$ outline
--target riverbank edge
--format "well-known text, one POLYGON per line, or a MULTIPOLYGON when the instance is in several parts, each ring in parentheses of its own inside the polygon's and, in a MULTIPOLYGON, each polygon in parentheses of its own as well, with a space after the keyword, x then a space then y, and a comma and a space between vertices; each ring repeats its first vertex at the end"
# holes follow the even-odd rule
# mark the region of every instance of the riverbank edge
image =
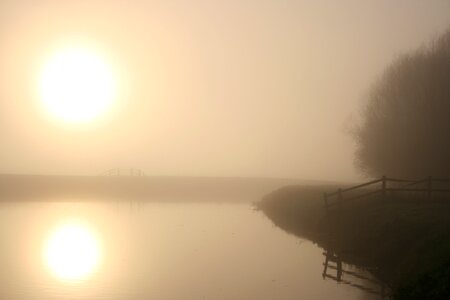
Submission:
MULTIPOLYGON (((369 270, 376 277, 391 287, 394 299, 450 299, 449 281, 450 251, 450 202, 446 199, 436 199, 432 201, 426 201, 420 197, 402 196, 397 195, 386 198, 373 197, 357 202, 346 204, 344 222, 338 226, 334 223, 333 228, 334 235, 338 235, 341 244, 346 245, 340 253, 344 262, 369 270)), ((338 186, 332 185, 320 186, 288 186, 270 193, 254 204, 256 208, 264 213, 275 225, 292 234, 312 241, 324 249, 330 248, 330 231, 324 210, 323 193, 337 190, 338 186)))

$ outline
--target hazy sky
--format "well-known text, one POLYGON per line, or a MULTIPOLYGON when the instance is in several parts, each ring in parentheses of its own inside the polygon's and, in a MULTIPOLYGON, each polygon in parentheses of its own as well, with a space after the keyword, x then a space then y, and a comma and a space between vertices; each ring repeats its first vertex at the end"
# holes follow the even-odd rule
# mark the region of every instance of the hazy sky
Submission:
POLYGON ((97 174, 107 169, 118 167, 138 167, 151 175, 196 175, 294 177, 308 179, 326 179, 349 180, 359 178, 353 163, 354 146, 347 130, 357 117, 366 92, 388 63, 403 52, 416 48, 441 33, 450 26, 450 0, 349 0, 341 1, 245 0, 233 1, 197 0, 153 1, 74 0, 39 1, 1 0, 0 6, 0 134, 2 141, 0 156, 0 172, 15 173, 54 173, 97 174), (92 124, 69 126, 51 118, 43 107, 35 89, 41 66, 58 47, 68 42, 98 49, 114 67, 119 77, 120 93, 114 109, 92 124))

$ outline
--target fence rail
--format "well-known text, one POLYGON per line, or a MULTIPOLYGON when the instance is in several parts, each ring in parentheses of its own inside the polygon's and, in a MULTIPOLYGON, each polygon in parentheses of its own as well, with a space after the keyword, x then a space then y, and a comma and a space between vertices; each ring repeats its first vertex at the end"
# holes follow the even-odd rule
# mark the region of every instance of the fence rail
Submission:
POLYGON ((337 191, 329 193, 324 193, 324 198, 325 208, 328 209, 329 207, 340 206, 343 201, 354 200, 376 194, 381 194, 384 196, 391 192, 413 192, 426 193, 428 199, 431 199, 434 192, 443 193, 450 193, 450 179, 429 177, 417 180, 391 178, 384 176, 379 179, 374 180, 343 189, 338 189, 337 191), (349 192, 356 192, 361 191, 363 192, 360 194, 353 195, 349 192), (439 183, 439 187, 435 185, 439 183), (446 185, 443 188, 442 184, 446 185))

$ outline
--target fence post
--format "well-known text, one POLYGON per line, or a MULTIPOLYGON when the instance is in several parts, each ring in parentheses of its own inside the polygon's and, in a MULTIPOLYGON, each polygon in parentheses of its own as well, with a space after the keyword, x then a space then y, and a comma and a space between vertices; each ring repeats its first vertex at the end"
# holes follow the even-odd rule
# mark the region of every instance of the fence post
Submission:
POLYGON ((339 188, 338 193, 338 198, 337 219, 337 223, 338 227, 335 232, 336 238, 336 244, 335 242, 336 248, 336 253, 340 252, 342 249, 343 242, 342 241, 342 232, 344 228, 343 223, 344 218, 343 213, 343 195, 342 190, 343 189, 339 188))
POLYGON ((328 196, 326 192, 324 192, 323 195, 324 202, 325 208, 326 217, 328 229, 328 248, 332 248, 334 247, 333 236, 333 227, 331 221, 329 209, 328 200, 328 196))
POLYGON ((340 212, 342 212, 342 207, 343 197, 342 190, 340 187, 338 190, 338 207, 340 212))
POLYGON ((382 194, 384 200, 386 197, 386 176, 382 176, 382 194))
POLYGON ((325 209, 326 217, 327 218, 329 227, 331 228, 331 225, 329 221, 329 213, 328 204, 327 193, 325 192, 323 193, 324 205, 325 209))
POLYGON ((430 176, 428 177, 427 186, 427 192, 428 200, 431 200, 432 190, 432 177, 430 176))

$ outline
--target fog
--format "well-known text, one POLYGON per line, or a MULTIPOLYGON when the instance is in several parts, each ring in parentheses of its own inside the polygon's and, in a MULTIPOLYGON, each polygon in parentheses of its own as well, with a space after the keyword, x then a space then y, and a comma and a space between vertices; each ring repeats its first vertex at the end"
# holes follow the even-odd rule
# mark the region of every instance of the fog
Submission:
POLYGON ((4 0, 0 3, 0 133, 3 142, 0 154, 0 173, 65 174, 95 175, 112 168, 140 168, 148 175, 244 176, 281 177, 348 181, 361 178, 354 166, 354 144, 348 131, 358 119, 360 109, 369 88, 389 63, 401 54, 419 47, 443 32, 450 24, 450 1, 403 1, 377 0, 369 1, 349 0, 336 2, 326 1, 136 1, 32 1, 4 0), (41 67, 54 50, 66 43, 77 43, 98 49, 111 64, 118 76, 119 93, 113 107, 107 114, 88 124, 66 124, 50 117, 39 99, 36 84, 41 67))

